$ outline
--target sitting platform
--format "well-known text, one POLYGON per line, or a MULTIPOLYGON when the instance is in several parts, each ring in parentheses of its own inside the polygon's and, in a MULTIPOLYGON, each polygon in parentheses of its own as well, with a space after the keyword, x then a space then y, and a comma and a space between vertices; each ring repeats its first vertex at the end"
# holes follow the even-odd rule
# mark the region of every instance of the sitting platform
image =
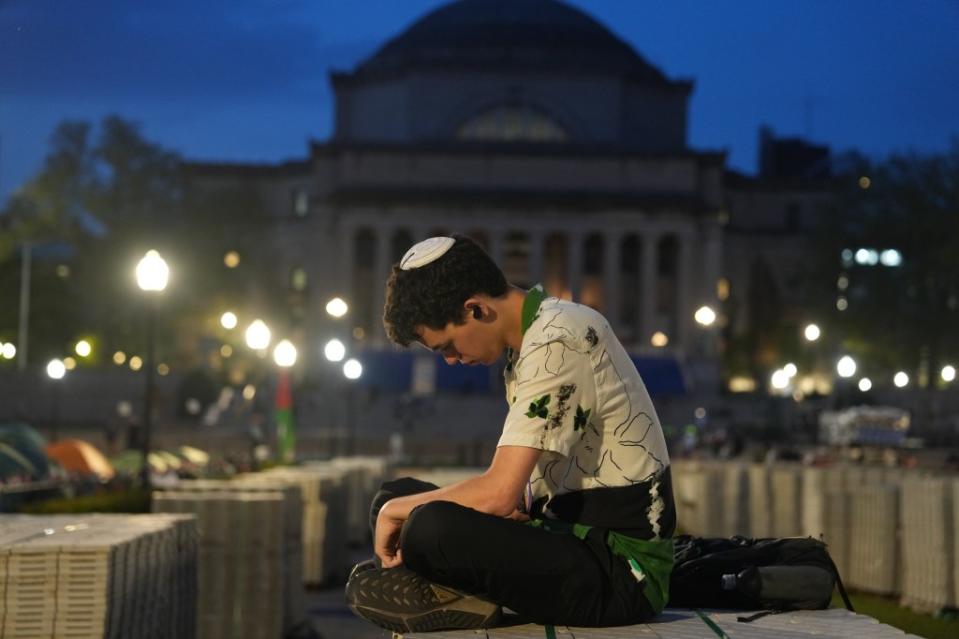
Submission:
POLYGON ((747 617, 754 613, 735 611, 696 611, 685 609, 667 609, 649 623, 630 626, 602 628, 584 628, 560 626, 543 626, 532 624, 505 626, 489 629, 397 634, 393 639, 669 639, 801 639, 811 637, 819 639, 879 639, 913 637, 894 627, 882 624, 871 617, 854 613, 840 608, 812 611, 806 610, 767 615, 748 623, 738 622, 739 617, 747 617))

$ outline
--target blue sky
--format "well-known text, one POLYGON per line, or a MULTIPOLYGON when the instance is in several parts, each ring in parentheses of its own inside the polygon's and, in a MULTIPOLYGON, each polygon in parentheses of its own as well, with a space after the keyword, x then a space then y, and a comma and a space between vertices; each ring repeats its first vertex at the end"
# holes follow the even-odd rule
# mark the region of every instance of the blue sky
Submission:
MULTIPOLYGON (((137 121, 148 138, 194 159, 226 161, 275 161, 306 156, 308 139, 326 139, 332 128, 333 113, 328 71, 349 69, 443 0, 163 0, 0 0, 0 203, 40 167, 53 126, 67 118, 97 121, 110 112, 137 121)), ((876 156, 908 148, 929 152, 942 151, 959 132, 959 7, 957 0, 738 0, 734 2, 691 1, 569 0, 615 32, 670 77, 695 79, 688 132, 692 148, 728 150, 730 166, 753 173, 759 125, 768 123, 779 135, 806 135, 837 150, 856 148, 876 156)))

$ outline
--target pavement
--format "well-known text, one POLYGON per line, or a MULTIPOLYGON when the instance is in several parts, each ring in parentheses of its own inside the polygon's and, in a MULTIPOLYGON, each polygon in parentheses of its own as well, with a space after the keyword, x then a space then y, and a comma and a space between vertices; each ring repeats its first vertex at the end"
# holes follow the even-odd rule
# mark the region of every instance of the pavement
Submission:
POLYGON ((307 590, 307 607, 313 626, 321 635, 323 639, 389 639, 393 636, 391 632, 379 628, 368 622, 357 617, 350 611, 345 602, 344 585, 339 585, 317 590, 307 590))

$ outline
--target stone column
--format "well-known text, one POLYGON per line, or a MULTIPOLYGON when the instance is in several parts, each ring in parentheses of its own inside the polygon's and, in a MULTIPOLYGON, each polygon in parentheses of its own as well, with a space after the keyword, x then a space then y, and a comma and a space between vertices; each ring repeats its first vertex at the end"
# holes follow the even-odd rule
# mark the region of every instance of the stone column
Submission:
POLYGON ((529 257, 528 268, 530 285, 534 285, 538 283, 543 283, 545 275, 544 264, 544 249, 545 235, 539 232, 531 231, 529 234, 529 257))
POLYGON ((621 324, 621 304, 620 298, 622 294, 621 277, 621 249, 620 232, 607 232, 604 237, 604 258, 603 311, 607 320, 614 330, 621 324))
POLYGON ((676 327, 678 332, 679 344, 684 351, 688 353, 692 352, 694 334, 692 331, 694 323, 692 316, 694 311, 692 307, 696 293, 691 280, 692 273, 693 243, 693 236, 687 232, 677 233, 677 282, 676 327))
POLYGON ((373 277, 373 286, 369 294, 373 295, 372 303, 370 334, 369 337, 374 344, 382 344, 385 340, 380 321, 385 301, 386 282, 391 264, 390 247, 390 239, 394 229, 389 228, 375 230, 375 262, 372 269, 373 277))
MULTIPOLYGON (((354 253, 356 229, 350 225, 344 223, 340 226, 338 249, 339 261, 334 270, 338 273, 338 277, 333 287, 335 294, 341 297, 351 306, 356 302, 356 293, 353 289, 354 281, 354 253)), ((324 312, 327 299, 323 300, 324 312)))
POLYGON ((567 237, 568 247, 567 280, 573 302, 580 302, 581 293, 583 262, 583 245, 584 237, 582 232, 568 232, 567 237))
POLYGON ((704 231, 703 265, 701 293, 703 300, 712 305, 718 313, 716 291, 717 283, 722 274, 722 232, 718 222, 712 222, 704 231))
POLYGON ((651 334, 656 330, 657 298, 656 294, 658 257, 658 245, 660 238, 658 234, 649 232, 644 232, 641 237, 641 244, 642 248, 640 282, 641 280, 641 296, 638 315, 639 323, 636 342, 642 348, 649 348, 651 334))
MULTIPOLYGON (((717 291, 717 283, 722 274, 722 243, 721 228, 718 222, 714 217, 702 231, 703 254, 701 276, 701 284, 697 287, 700 292, 700 298, 697 302, 697 307, 701 301, 709 305, 719 316, 721 303, 718 298, 717 291)), ((703 355, 707 357, 715 357, 718 352, 718 336, 720 329, 717 323, 706 330, 703 341, 703 355)), ((700 329, 697 323, 696 328, 700 329)))

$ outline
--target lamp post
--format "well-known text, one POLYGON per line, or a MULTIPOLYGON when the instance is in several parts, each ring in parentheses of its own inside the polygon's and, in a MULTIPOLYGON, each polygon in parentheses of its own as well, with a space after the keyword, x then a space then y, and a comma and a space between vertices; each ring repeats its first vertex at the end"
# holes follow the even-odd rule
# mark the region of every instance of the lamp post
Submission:
POLYGON ((348 381, 347 395, 346 400, 346 414, 348 433, 348 444, 347 451, 350 456, 355 455, 356 439, 356 420, 354 412, 355 406, 354 396, 355 392, 355 382, 361 377, 363 370, 362 364, 354 358, 350 358, 343 364, 343 373, 348 381))
POLYGON ((717 320, 717 314, 709 305, 703 305, 694 312, 694 319, 701 329, 700 344, 700 356, 707 357, 712 355, 712 336, 710 332, 717 320))
MULTIPOLYGON (((335 402, 335 396, 343 383, 337 372, 324 367, 319 370, 321 384, 330 401, 331 406, 335 404, 338 413, 342 410, 343 416, 334 413, 328 416, 329 434, 328 445, 331 453, 335 458, 343 445, 343 428, 348 426, 349 398, 348 394, 342 396, 343 402, 335 402)), ((336 296, 329 299, 324 307, 329 319, 324 325, 333 336, 323 346, 324 357, 329 363, 340 364, 347 355, 347 346, 340 338, 347 341, 348 337, 345 327, 345 319, 350 310, 349 304, 341 297, 336 296)))
POLYGON ((289 464, 295 460, 295 427, 292 409, 292 396, 289 371, 296 362, 297 358, 297 349, 290 341, 284 339, 277 344, 273 352, 274 361, 279 368, 275 404, 275 416, 277 427, 277 440, 280 460, 289 464))
POLYGON ((60 419, 59 400, 59 390, 60 382, 66 374, 66 368, 63 362, 59 359, 54 359, 47 364, 46 371, 49 378, 53 380, 52 425, 51 441, 57 441, 59 436, 59 423, 60 419))
POLYGON ((150 483, 149 457, 153 414, 155 367, 156 317, 158 309, 159 294, 166 289, 169 277, 169 269, 167 264, 156 250, 149 250, 136 266, 136 277, 139 288, 149 294, 147 314, 147 343, 145 387, 143 414, 143 430, 141 438, 142 454, 141 482, 144 489, 149 489, 150 483))
POLYGON ((258 352, 263 351, 269 346, 272 337, 271 332, 267 325, 261 319, 255 319, 248 327, 245 332, 245 340, 247 345, 250 349, 258 352))

